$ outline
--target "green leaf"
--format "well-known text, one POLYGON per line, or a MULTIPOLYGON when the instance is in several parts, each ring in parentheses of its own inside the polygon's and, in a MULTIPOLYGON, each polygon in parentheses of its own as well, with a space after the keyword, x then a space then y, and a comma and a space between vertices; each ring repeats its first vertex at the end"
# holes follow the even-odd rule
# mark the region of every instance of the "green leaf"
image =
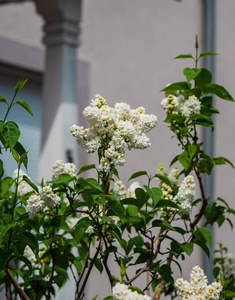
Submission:
POLYGON ((234 99, 232 97, 224 87, 217 84, 207 84, 204 89, 207 93, 211 93, 216 95, 220 98, 226 100, 234 102, 234 99))
POLYGON ((170 266, 165 264, 165 265, 160 266, 159 271, 158 269, 159 273, 164 280, 168 282, 172 282, 174 281, 171 275, 172 272, 170 266))
POLYGON ((24 175, 23 176, 23 181, 27 182, 39 195, 39 192, 38 187, 29 179, 30 178, 24 175))
POLYGON ((4 196, 10 189, 14 182, 14 180, 10 177, 5 177, 1 182, 1 196, 4 196))
POLYGON ((196 239, 195 238, 194 243, 201 247, 204 252, 205 252, 209 259, 210 256, 210 253, 209 249, 205 243, 203 243, 205 242, 198 239, 196 239))
POLYGON ((144 186, 150 197, 153 201, 153 205, 155 208, 155 206, 160 199, 161 199, 162 195, 162 190, 159 188, 155 187, 151 188, 151 189, 146 186, 144 186))
POLYGON ((107 204, 107 208, 111 209, 114 213, 116 215, 121 219, 123 218, 125 214, 125 210, 123 206, 121 205, 119 201, 115 200, 108 200, 107 204))
POLYGON ((17 151, 12 147, 11 148, 12 157, 16 160, 17 163, 19 163, 20 157, 17 151))
POLYGON ((182 54, 178 56, 173 59, 180 59, 193 58, 192 54, 182 54))
POLYGON ((137 199, 139 203, 139 209, 144 205, 146 204, 147 200, 146 194, 144 190, 143 189, 138 187, 138 188, 135 189, 135 194, 137 199))
POLYGON ((27 79, 19 79, 15 87, 14 88, 14 89, 16 93, 20 91, 23 86, 24 86, 27 81, 27 79))
POLYGON ((6 99, 2 96, 0 96, 0 103, 7 103, 6 99))
POLYGON ((170 164, 170 167, 175 163, 178 161, 179 155, 178 155, 174 157, 170 164))
POLYGON ((139 171, 133 174, 132 175, 128 180, 129 181, 138 177, 145 175, 147 175, 147 172, 145 171, 139 171))
POLYGON ((199 57, 211 56, 216 55, 220 55, 218 53, 212 52, 204 52, 200 53, 200 56, 199 57))
POLYGON ((84 224, 83 227, 78 227, 76 226, 75 236, 74 236, 76 240, 77 244, 79 244, 83 237, 89 225, 90 224, 84 224))
POLYGON ((184 90, 190 89, 190 85, 186 82, 176 82, 178 83, 174 83, 167 86, 163 89, 162 88, 161 92, 172 92, 184 90))
POLYGON ((34 117, 33 113, 30 106, 29 105, 29 104, 22 100, 17 100, 16 103, 17 103, 21 106, 34 117))
POLYGON ((173 121, 176 122, 183 123, 186 119, 186 117, 182 115, 176 114, 169 114, 164 121, 166 123, 172 123, 173 121))
POLYGON ((92 169, 95 169, 96 168, 95 164, 89 164, 85 165, 82 167, 80 169, 77 175, 78 175, 92 169))
MULTIPOLYGON (((114 300, 114 298, 112 296, 108 296, 103 299, 104 300, 114 300)), ((96 295, 96 297, 97 297, 97 296, 96 295)), ((93 299, 92 298, 92 300, 93 300, 93 299)))
POLYGON ((83 266, 80 258, 78 257, 77 256, 73 262, 74 265, 78 273, 78 274, 82 272, 83 266))
POLYGON ((97 258, 95 261, 95 266, 99 271, 101 275, 103 271, 103 265, 101 261, 102 260, 97 258))
POLYGON ((175 228, 171 226, 168 222, 161 220, 154 220, 152 223, 152 227, 161 227, 162 229, 166 229, 170 230, 175 231, 175 228))
POLYGON ((235 298, 235 292, 234 291, 226 290, 225 293, 225 297, 228 298, 235 298))
POLYGON ((120 200, 120 203, 123 205, 131 205, 139 207, 139 203, 138 199, 134 198, 126 198, 122 200, 120 200))
POLYGON ((184 168, 184 170, 187 172, 190 168, 192 159, 191 161, 191 159, 188 155, 187 151, 182 152, 178 157, 178 160, 184 168))
POLYGON ((196 35, 195 38, 195 48, 198 49, 199 47, 198 39, 198 35, 196 35))
POLYGON ((96 179, 92 178, 87 178, 85 181, 91 186, 102 192, 103 191, 101 186, 96 179))
POLYGON ((158 173, 153 176, 158 178, 163 182, 171 187, 172 184, 170 179, 166 176, 162 174, 158 173))
POLYGON ((3 252, 1 250, 0 255, 0 270, 3 270, 7 262, 13 253, 15 251, 12 249, 8 249, 10 250, 7 250, 3 252))
POLYGON ((16 223, 17 222, 13 221, 12 222, 8 224, 3 227, 0 233, 0 245, 1 243, 3 238, 8 231, 10 229, 16 225, 16 223))
POLYGON ((138 213, 138 207, 133 205, 128 205, 127 210, 128 215, 131 217, 133 217, 137 215, 138 213))
POLYGON ((219 267, 215 267, 214 269, 213 267, 213 275, 216 280, 220 272, 220 268, 219 267))
POLYGON ((211 119, 208 117, 204 115, 200 114, 192 114, 191 116, 190 114, 189 120, 192 120, 191 125, 201 125, 207 127, 212 127, 213 129, 214 125, 211 119))
POLYGON ((195 78, 196 78, 201 71, 202 70, 198 69, 185 68, 183 72, 186 78, 188 83, 195 78))
POLYGON ((8 121, 5 125, 2 131, 2 135, 5 140, 10 147, 14 147, 16 144, 20 136, 20 131, 16 123, 12 122, 13 121, 8 121))
POLYGON ((201 71, 198 75, 195 80, 196 84, 196 87, 204 88, 206 85, 211 83, 212 79, 212 75, 210 71, 204 68, 200 69, 201 71))
POLYGON ((200 148, 200 144, 194 144, 190 145, 190 143, 187 147, 188 153, 190 157, 190 158, 194 158, 194 157, 198 152, 198 151, 200 148))
POLYGON ((57 180, 49 181, 49 183, 62 184, 67 184, 71 181, 74 180, 75 177, 73 175, 73 177, 66 173, 62 173, 64 174, 60 174, 58 179, 57 180))
POLYGON ((183 251, 189 256, 191 256, 192 252, 193 252, 194 244, 190 242, 187 243, 179 244, 183 251))
POLYGON ((26 232, 21 233, 17 235, 18 240, 19 242, 29 246, 34 253, 35 251, 37 255, 38 254, 39 248, 38 242, 34 235, 31 233, 26 231, 26 232))
POLYGON ((224 157, 216 157, 218 158, 214 158, 214 162, 216 165, 220 165, 228 163, 231 167, 232 166, 233 169, 234 167, 234 166, 231 161, 230 161, 224 157))
POLYGON ((212 246, 212 239, 210 229, 206 227, 200 227, 202 228, 197 227, 197 232, 202 236, 203 236, 210 246, 212 246))
POLYGON ((0 178, 3 176, 4 172, 3 163, 1 159, 0 160, 0 178))
POLYGON ((5 124, 1 119, 0 121, 0 133, 1 133, 5 125, 5 124))
POLYGON ((132 238, 131 239, 136 247, 137 248, 141 248, 143 246, 144 242, 143 238, 140 236, 136 236, 132 238))
MULTIPOLYGON (((23 153, 27 153, 25 149, 22 145, 21 143, 17 142, 14 147, 14 148, 16 151, 20 156, 21 157, 23 157, 21 156, 25 154, 23 153)), ((26 169, 27 169, 28 159, 28 157, 25 157, 23 161, 23 163, 26 169)))
POLYGON ((19 255, 18 257, 17 255, 17 260, 21 260, 28 268, 31 275, 33 270, 32 268, 32 264, 25 256, 19 255))
POLYGON ((166 200, 162 199, 158 201, 155 207, 155 208, 166 207, 170 207, 180 209, 178 210, 183 210, 182 207, 181 207, 175 203, 170 200, 166 200))

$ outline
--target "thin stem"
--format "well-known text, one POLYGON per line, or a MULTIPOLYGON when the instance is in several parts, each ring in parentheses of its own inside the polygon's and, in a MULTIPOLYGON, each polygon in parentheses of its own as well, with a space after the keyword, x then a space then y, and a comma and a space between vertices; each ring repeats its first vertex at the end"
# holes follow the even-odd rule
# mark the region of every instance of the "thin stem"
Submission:
MULTIPOLYGON (((13 276, 9 269, 7 267, 5 270, 7 276, 13 285, 19 295, 21 299, 26 300, 30 300, 30 299, 25 293, 20 286, 13 276)), ((10 297, 9 299, 11 299, 10 297)))
POLYGON ((13 105, 13 103, 16 97, 17 93, 18 92, 15 92, 12 100, 9 106, 7 103, 8 107, 5 117, 3 121, 5 123, 6 120, 10 110, 13 105))
POLYGON ((100 241, 94 256, 90 263, 89 268, 87 272, 86 276, 83 282, 83 284, 78 294, 77 300, 78 299, 80 299, 82 295, 86 285, 91 271, 95 262, 96 258, 97 258, 100 251, 101 241, 100 239, 100 241))
POLYGON ((88 252, 88 254, 86 259, 84 267, 78 280, 77 279, 77 283, 75 295, 75 299, 77 298, 79 291, 79 286, 83 277, 83 276, 85 273, 85 271, 88 266, 88 262, 90 254, 91 238, 89 241, 88 252))
MULTIPOLYGON (((48 288, 48 293, 46 297, 47 300, 50 300, 50 296, 52 288, 53 280, 54 278, 55 264, 56 261, 53 249, 53 244, 54 240, 52 240, 49 247, 49 250, 51 254, 52 258, 52 266, 51 275, 48 288)), ((55 230, 53 227, 52 237, 54 237, 55 230)))

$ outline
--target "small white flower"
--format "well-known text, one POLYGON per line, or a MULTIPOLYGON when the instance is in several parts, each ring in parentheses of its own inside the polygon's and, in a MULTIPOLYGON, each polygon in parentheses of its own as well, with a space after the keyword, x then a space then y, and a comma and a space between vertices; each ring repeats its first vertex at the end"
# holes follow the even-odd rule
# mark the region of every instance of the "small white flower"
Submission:
POLYGON ((232 276, 230 275, 235 275, 235 256, 234 258, 233 254, 229 253, 225 255, 224 262, 224 271, 227 277, 232 276))
POLYGON ((32 194, 27 201, 26 209, 29 215, 29 218, 35 218, 40 211, 43 207, 44 203, 44 201, 42 201, 39 195, 33 194, 32 194))
POLYGON ((176 280, 175 285, 177 292, 178 295, 182 297, 182 299, 203 300, 201 299, 210 300, 217 300, 219 299, 222 288, 221 284, 217 282, 213 282, 212 284, 207 286, 208 280, 204 273, 204 272, 199 266, 195 266, 192 270, 191 274, 190 275, 190 282, 187 281, 180 278, 176 280))
POLYGON ((57 160, 54 164, 52 168, 52 180, 57 180, 61 174, 66 173, 70 175, 71 176, 76 176, 76 172, 77 172, 76 166, 72 163, 63 163, 63 161, 61 160, 57 160))
POLYGON ((199 115, 201 107, 201 106, 200 102, 197 97, 193 96, 190 96, 189 98, 185 100, 181 108, 181 114, 187 117, 188 117, 192 114, 198 113, 199 115))
POLYGON ((127 190, 126 198, 133 198, 137 197, 135 195, 135 190, 140 187, 140 183, 136 181, 132 183, 127 190))
POLYGON ((115 182, 113 190, 117 199, 121 200, 126 198, 127 191, 125 186, 120 179, 119 181, 117 181, 115 182))
POLYGON ((44 186, 41 193, 41 198, 44 202, 45 206, 46 206, 50 209, 52 209, 56 206, 60 204, 61 200, 60 197, 53 192, 50 186, 44 186))
POLYGON ((183 180, 183 181, 176 196, 173 198, 173 202, 177 203, 179 205, 184 209, 185 209, 187 214, 190 214, 192 210, 192 204, 194 200, 195 196, 195 184, 193 176, 189 175, 183 180))
POLYGON ((143 295, 139 294, 135 291, 130 290, 127 285, 119 283, 118 283, 113 287, 112 292, 114 300, 151 300, 151 297, 147 296, 148 295, 143 295))

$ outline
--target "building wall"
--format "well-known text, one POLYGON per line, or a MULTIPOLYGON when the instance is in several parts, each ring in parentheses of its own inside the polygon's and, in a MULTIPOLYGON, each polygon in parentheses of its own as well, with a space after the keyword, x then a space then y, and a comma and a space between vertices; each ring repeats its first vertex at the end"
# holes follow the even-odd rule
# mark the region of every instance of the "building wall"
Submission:
MULTIPOLYGON (((129 178, 132 173, 141 170, 146 170, 153 175, 159 163, 163 163, 167 167, 174 156, 178 153, 176 141, 163 122, 165 115, 159 104, 165 95, 159 91, 169 82, 179 81, 183 79, 183 67, 193 67, 192 61, 172 59, 180 53, 194 53, 194 38, 198 33, 200 44, 202 39, 201 1, 189 0, 176 1, 172 0, 98 0, 84 0, 81 30, 81 45, 78 52, 78 57, 87 64, 85 69, 80 68, 78 76, 84 88, 83 96, 78 99, 80 124, 84 125, 81 112, 95 94, 99 93, 105 97, 111 106, 116 102, 126 102, 133 107, 146 106, 146 113, 155 113, 158 117, 158 126, 149 134, 152 144, 151 148, 143 151, 134 150, 126 154, 126 166, 120 169, 120 175, 124 182, 129 178)), ((233 83, 235 62, 234 55, 235 40, 233 33, 235 6, 232 0, 222 1, 216 1, 216 49, 221 55, 216 58, 216 82, 225 86, 235 98, 235 88, 233 83)), ((1 21, 0 36, 36 46, 40 49, 44 48, 41 42, 43 20, 37 14, 33 2, 26 2, 19 4, 9 4, 0 6, 0 17, 1 21)), ((234 104, 221 100, 215 100, 218 108, 222 113, 216 117, 215 146, 216 156, 225 156, 235 163, 235 154, 233 150, 234 132, 234 104)), ((233 187, 235 179, 233 168, 221 166, 217 168, 215 175, 215 195, 220 196, 230 203, 233 208, 233 187)), ((229 248, 231 252, 235 253, 235 245, 232 241, 233 233, 228 235, 229 229, 226 225, 224 230, 216 230, 215 235, 216 241, 223 241, 229 248)), ((86 292, 86 300, 92 299, 101 286, 99 274, 93 273, 92 282, 86 292)), ((196 250, 193 259, 188 259, 184 270, 187 278, 192 267, 197 263, 202 264, 200 253, 196 250)), ((91 163, 96 159, 93 154, 88 156, 82 148, 79 153, 79 167, 86 163, 91 163)), ((99 300, 108 293, 102 283, 103 294, 99 294, 99 300)), ((68 291, 62 292, 67 295, 68 291)))

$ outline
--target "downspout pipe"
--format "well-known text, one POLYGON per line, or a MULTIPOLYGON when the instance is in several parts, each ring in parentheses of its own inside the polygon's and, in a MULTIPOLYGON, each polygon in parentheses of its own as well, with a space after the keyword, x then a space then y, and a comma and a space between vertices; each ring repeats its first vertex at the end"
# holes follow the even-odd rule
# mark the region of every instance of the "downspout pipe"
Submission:
MULTIPOLYGON (((215 52, 215 20, 216 0, 202 0, 202 32, 203 48, 203 52, 209 51, 211 52, 215 52)), ((203 131, 204 149, 205 153, 206 153, 212 157, 214 157, 214 136, 211 130, 211 128, 205 127, 203 131)), ((204 268, 209 282, 213 282, 213 261, 214 241, 213 236, 214 234, 212 226, 210 228, 212 239, 212 247, 210 251, 210 259, 204 255, 204 268)), ((211 176, 206 175, 204 183, 205 187, 205 193, 208 198, 209 196, 209 201, 214 201, 214 174, 213 170, 211 176)), ((212 74, 214 80, 215 78, 215 56, 205 56, 203 62, 203 67, 208 69, 212 74)), ((214 119, 211 120, 214 121, 214 119)))

